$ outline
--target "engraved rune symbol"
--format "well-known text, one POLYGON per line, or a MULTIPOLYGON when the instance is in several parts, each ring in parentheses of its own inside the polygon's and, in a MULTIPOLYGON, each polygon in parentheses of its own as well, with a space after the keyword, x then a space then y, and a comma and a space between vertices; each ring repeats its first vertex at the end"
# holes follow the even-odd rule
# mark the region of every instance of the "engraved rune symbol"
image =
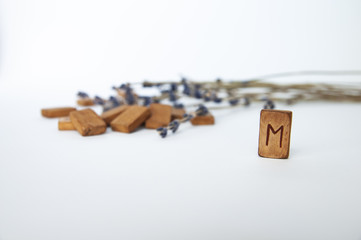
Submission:
POLYGON ((267 129, 266 144, 268 147, 269 139, 270 132, 271 130, 273 134, 277 134, 280 130, 280 148, 282 148, 283 131, 284 127, 283 125, 280 127, 275 131, 271 124, 268 124, 267 129))

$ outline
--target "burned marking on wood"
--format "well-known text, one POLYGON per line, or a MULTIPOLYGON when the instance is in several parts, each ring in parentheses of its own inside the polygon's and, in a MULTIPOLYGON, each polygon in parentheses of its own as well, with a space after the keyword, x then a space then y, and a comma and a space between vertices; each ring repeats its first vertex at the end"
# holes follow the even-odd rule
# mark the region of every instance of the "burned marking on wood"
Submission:
POLYGON ((283 134, 284 127, 283 125, 275 131, 271 124, 268 124, 267 127, 266 145, 268 146, 269 140, 270 131, 272 131, 273 134, 277 134, 280 130, 281 131, 280 136, 280 148, 282 148, 282 144, 283 134))

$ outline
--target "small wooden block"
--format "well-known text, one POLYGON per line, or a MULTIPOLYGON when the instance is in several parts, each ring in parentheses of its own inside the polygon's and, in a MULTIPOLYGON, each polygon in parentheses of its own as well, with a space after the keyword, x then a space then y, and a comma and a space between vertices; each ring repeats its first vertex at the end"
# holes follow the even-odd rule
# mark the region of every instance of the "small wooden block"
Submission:
POLYGON ((211 125, 215 124, 215 120, 213 116, 209 112, 207 115, 201 116, 196 116, 194 117, 190 120, 192 125, 211 125))
POLYGON ((171 119, 172 107, 169 105, 155 103, 151 103, 149 107, 151 114, 150 118, 147 120, 145 124, 146 128, 151 129, 156 129, 160 127, 164 127, 168 125, 170 123, 171 119))
POLYGON ((292 112, 288 111, 274 110, 265 109, 261 111, 260 118, 259 146, 258 152, 259 156, 268 158, 285 159, 289 157, 290 140, 292 117, 292 112))
POLYGON ((121 132, 128 133, 132 132, 143 123, 145 122, 150 115, 150 110, 146 107, 134 105, 135 106, 129 106, 124 112, 114 119, 111 123, 112 130, 121 132))
POLYGON ((101 117, 96 114, 93 110, 89 109, 83 109, 85 110, 75 111, 70 113, 70 118, 74 126, 79 133, 83 136, 88 136, 101 134, 105 132, 107 127, 106 124, 101 117))
POLYGON ((101 118, 108 124, 106 125, 110 125, 111 121, 113 120, 119 115, 125 111, 128 107, 128 105, 123 105, 109 110, 104 112, 101 114, 101 118))
POLYGON ((65 117, 70 115, 68 114, 73 111, 76 111, 76 108, 70 107, 62 107, 58 108, 50 108, 42 109, 41 112, 42 116, 49 118, 65 117))
POLYGON ((59 119, 58 124, 58 130, 76 130, 76 129, 71 121, 69 117, 63 117, 59 119))
POLYGON ((186 113, 185 109, 181 108, 172 108, 172 120, 178 119, 182 119, 184 114, 186 113))
POLYGON ((89 98, 81 98, 77 100, 77 104, 81 106, 93 106, 94 104, 93 99, 89 98))

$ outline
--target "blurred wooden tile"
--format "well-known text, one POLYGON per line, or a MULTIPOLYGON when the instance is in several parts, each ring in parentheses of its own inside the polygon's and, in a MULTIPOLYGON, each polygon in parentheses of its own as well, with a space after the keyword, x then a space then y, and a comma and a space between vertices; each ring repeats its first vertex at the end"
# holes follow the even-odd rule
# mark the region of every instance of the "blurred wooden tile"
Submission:
POLYGON ((79 133, 83 136, 88 136, 101 134, 105 132, 107 127, 106 124, 101 117, 96 114, 93 110, 89 109, 83 109, 85 110, 75 111, 70 113, 70 118, 74 126, 79 133))
POLYGON ((185 109, 183 108, 174 108, 173 106, 172 111, 172 115, 171 113, 172 119, 173 120, 178 119, 182 119, 184 114, 186 113, 185 109))
POLYGON ((119 115, 125 111, 128 107, 128 105, 124 105, 114 108, 102 113, 101 116, 101 118, 108 124, 106 125, 110 125, 111 121, 113 120, 119 115))
POLYGON ((147 120, 145 124, 146 128, 153 129, 166 126, 170 123, 171 119, 172 107, 169 105, 155 103, 151 103, 149 107, 151 114, 150 118, 147 120))
POLYGON ((193 125, 211 125, 215 124, 215 120, 213 116, 209 112, 207 115, 201 116, 196 116, 191 119, 192 126, 193 125))
POLYGON ((89 98, 80 98, 77 100, 77 104, 81 106, 93 106, 94 104, 93 99, 89 98))
POLYGON ((59 118, 58 125, 58 130, 76 130, 76 129, 71 121, 69 117, 61 117, 63 118, 59 118))
POLYGON ((132 132, 143 123, 145 122, 150 115, 150 110, 146 107, 134 105, 133 106, 129 106, 125 111, 114 119, 111 123, 112 130, 121 132, 128 133, 132 132))
POLYGON ((42 116, 49 118, 65 117, 70 115, 68 114, 73 111, 76 111, 76 108, 70 107, 61 107, 57 108, 50 108, 42 109, 41 112, 42 116))
POLYGON ((289 154, 290 142, 291 127, 292 121, 292 112, 288 111, 274 110, 265 109, 261 111, 260 118, 259 146, 259 156, 263 157, 272 158, 283 159, 288 158, 289 154))

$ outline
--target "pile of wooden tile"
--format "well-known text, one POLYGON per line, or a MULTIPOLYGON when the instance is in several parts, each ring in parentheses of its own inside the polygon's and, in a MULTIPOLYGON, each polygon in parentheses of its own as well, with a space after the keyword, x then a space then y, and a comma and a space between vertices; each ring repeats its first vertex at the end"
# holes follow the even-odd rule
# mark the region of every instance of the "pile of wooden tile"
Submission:
MULTIPOLYGON (((114 131, 126 133, 130 133, 134 131, 139 127, 143 125, 149 129, 155 129, 168 126, 171 121, 178 119, 182 119, 186 111, 183 109, 175 108, 169 105, 157 103, 152 103, 148 107, 137 105, 125 105, 119 106, 104 112, 100 115, 91 109, 87 108, 82 110, 78 110, 73 107, 49 108, 43 109, 41 110, 42 116, 49 118, 59 118, 58 125, 58 130, 76 130, 83 136, 89 136, 103 134, 106 130, 108 126, 114 131)), ((214 117, 209 113, 204 116, 195 116, 190 120, 192 125, 210 125, 214 124, 214 117)), ((93 105, 91 101, 85 102, 78 102, 78 105, 89 106, 93 105)), ((86 99, 79 99, 82 101, 86 101, 86 99)))

